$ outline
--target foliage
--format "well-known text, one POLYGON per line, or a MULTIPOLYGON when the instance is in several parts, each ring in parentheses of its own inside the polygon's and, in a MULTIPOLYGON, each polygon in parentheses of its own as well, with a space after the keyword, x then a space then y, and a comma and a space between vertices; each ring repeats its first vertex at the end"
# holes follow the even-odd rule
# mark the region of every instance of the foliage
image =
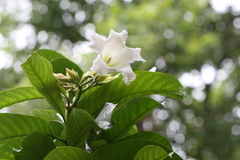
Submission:
MULTIPOLYGON (((232 160, 239 159, 240 128, 239 119, 240 86, 239 57, 239 36, 240 32, 239 25, 239 12, 238 5, 227 8, 222 12, 215 10, 211 0, 197 0, 193 2, 189 0, 133 0, 61 0, 57 1, 35 0, 26 0, 22 1, 14 0, 2 0, 0 4, 0 56, 0 91, 18 86, 28 86, 28 81, 22 76, 22 72, 19 66, 25 61, 28 54, 40 48, 52 49, 60 52, 78 64, 84 71, 88 69, 94 55, 80 48, 94 31, 106 35, 112 29, 119 31, 126 29, 130 34, 127 44, 142 48, 143 58, 147 59, 146 63, 135 63, 134 67, 147 70, 156 65, 157 71, 171 74, 178 78, 187 89, 187 97, 181 102, 153 95, 159 101, 165 102, 166 108, 157 108, 136 126, 141 130, 152 130, 166 136, 170 140, 175 151, 183 158, 208 160, 217 159, 225 159, 232 160)), ((21 113, 29 106, 34 107, 45 106, 38 100, 17 104, 7 108, 8 112, 21 113)), ((52 63, 54 72, 65 73, 65 68, 55 67, 53 63, 63 63, 60 59, 52 63)), ((93 92, 95 88, 86 92, 93 92)), ((221 4, 224 0, 217 2, 221 4)), ((233 1, 226 3, 230 5, 233 1)), ((6 108, 1 111, 6 112, 6 108)))
POLYGON ((136 71, 137 78, 129 85, 125 84, 120 77, 99 86, 93 87, 91 86, 99 79, 95 78, 88 80, 89 73, 83 73, 75 64, 58 53, 54 51, 46 50, 38 50, 30 55, 26 62, 22 64, 23 71, 30 81, 33 87, 24 87, 7 90, 0 92, 1 102, 0 108, 7 107, 15 103, 35 99, 44 98, 53 110, 37 109, 31 110, 28 115, 13 114, 7 113, 0 113, 0 120, 1 126, 0 137, 1 147, 0 151, 1 159, 68 159, 104 159, 108 160, 115 159, 143 159, 182 159, 173 151, 169 142, 165 137, 153 132, 138 132, 134 126, 156 107, 162 105, 148 96, 152 94, 159 94, 179 99, 183 98, 181 91, 181 85, 176 78, 164 73, 159 73, 144 71, 136 71), (81 78, 75 83, 80 83, 77 91, 73 91, 65 90, 64 85, 54 76, 66 74, 71 78, 81 78), (113 113, 108 113, 108 110, 102 110, 107 102, 117 104, 113 113), (106 128, 101 128, 100 121, 96 119, 100 112, 103 116, 102 122, 112 124, 106 128), (54 74, 54 70, 61 72, 65 70, 57 69, 61 63, 61 68, 68 68, 65 73, 60 73, 54 74), (103 118, 108 114, 112 114, 111 122, 103 118), (73 72, 73 68, 78 72, 73 72))

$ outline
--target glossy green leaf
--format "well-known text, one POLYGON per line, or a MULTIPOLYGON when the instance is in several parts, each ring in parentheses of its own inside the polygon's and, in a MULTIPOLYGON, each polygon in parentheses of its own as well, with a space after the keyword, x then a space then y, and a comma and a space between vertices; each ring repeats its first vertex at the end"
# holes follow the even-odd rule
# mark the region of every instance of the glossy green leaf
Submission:
POLYGON ((89 114, 85 111, 80 109, 76 109, 74 108, 71 112, 68 119, 66 126, 66 134, 68 142, 69 145, 73 146, 77 146, 79 145, 86 140, 87 137, 89 132, 92 127, 96 126, 96 124, 94 120, 91 116, 90 114, 89 114))
POLYGON ((127 133, 120 137, 122 138, 119 139, 123 139, 130 136, 135 134, 139 132, 138 131, 137 125, 133 125, 129 130, 127 133))
POLYGON ((35 88, 31 87, 18 87, 20 88, 16 88, 2 91, 1 93, 0 91, 0 109, 4 108, 5 107, 10 106, 16 103, 22 102, 28 100, 38 99, 42 99, 43 97, 35 88))
POLYGON ((93 155, 97 156, 103 159, 104 160, 133 160, 136 154, 144 147, 149 145, 153 145, 158 146, 158 144, 150 141, 145 140, 131 139, 129 140, 127 140, 121 141, 117 143, 103 147, 100 148, 93 153, 93 155))
POLYGON ((21 150, 17 151, 14 152, 14 155, 15 159, 20 160, 24 160, 28 159, 35 160, 41 160, 52 150, 56 147, 52 140, 46 135, 38 132, 33 132, 33 133, 29 135, 25 138, 22 141, 21 146, 21 150))
POLYGON ((135 157, 134 156, 134 160, 164 160, 167 156, 168 158, 168 156, 167 152, 163 149, 161 147, 152 145, 147 145, 149 146, 146 146, 139 150, 135 157))
POLYGON ((167 138, 157 133, 148 131, 142 131, 144 132, 140 132, 125 138, 125 140, 130 139, 138 139, 150 141, 156 143, 164 149, 167 153, 171 153, 172 152, 172 148, 170 143, 167 138))
POLYGON ((112 115, 112 120, 114 124, 114 125, 111 129, 105 130, 103 131, 102 135, 103 139, 107 140, 108 144, 118 140, 119 139, 125 134, 129 131, 130 128, 147 115, 156 107, 160 105, 159 103, 152 99, 147 97, 139 97, 141 98, 136 98, 128 102, 124 103, 116 108, 112 115))
POLYGON ((77 65, 73 62, 66 58, 59 58, 54 60, 51 63, 53 67, 53 72, 55 73, 59 73, 66 74, 66 68, 71 69, 72 69, 78 72, 80 78, 82 76, 83 72, 79 67, 78 65, 77 65))
POLYGON ((102 160, 97 157, 91 154, 80 148, 68 146, 61 146, 51 151, 44 159, 45 160, 102 160))
POLYGON ((48 60, 50 62, 56 59, 61 58, 65 58, 62 54, 57 52, 53 50, 43 49, 39 49, 41 50, 34 51, 37 53, 41 56, 48 60))
POLYGON ((153 94, 159 94, 164 96, 168 96, 173 98, 182 99, 183 97, 181 90, 182 86, 176 78, 170 75, 163 73, 156 72, 140 71, 136 71, 136 79, 129 85, 125 85, 122 79, 120 78, 117 79, 100 87, 94 91, 87 95, 82 95, 85 97, 78 103, 78 108, 85 110, 92 115, 93 113, 95 116, 99 113, 106 102, 119 103, 124 98, 124 102, 131 99, 142 96, 145 96, 153 94))
POLYGON ((30 57, 28 59, 22 66, 23 70, 25 74, 29 79, 32 85, 43 95, 50 105, 53 108, 61 115, 65 118, 65 105, 62 99, 60 92, 59 86, 56 79, 53 74, 51 63, 47 60, 36 53, 32 53, 30 57))
POLYGON ((1 113, 0 116, 0 122, 1 126, 0 133, 0 159, 13 159, 13 148, 18 149, 20 149, 20 143, 23 138, 35 131, 45 134, 49 136, 54 137, 55 136, 51 127, 50 124, 43 120, 37 117, 30 116, 26 115, 22 115, 5 113, 1 113))

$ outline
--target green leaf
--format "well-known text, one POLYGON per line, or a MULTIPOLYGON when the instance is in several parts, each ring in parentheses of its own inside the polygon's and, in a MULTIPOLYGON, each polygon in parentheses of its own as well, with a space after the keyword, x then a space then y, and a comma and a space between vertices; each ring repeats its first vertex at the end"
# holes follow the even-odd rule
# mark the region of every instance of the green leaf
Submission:
POLYGON ((58 116, 56 111, 52 110, 42 109, 34 109, 29 112, 29 115, 34 115, 32 116, 38 117, 44 120, 49 122, 49 123, 52 127, 56 136, 60 136, 64 128, 64 123, 60 117, 59 116, 61 115, 58 116))
POLYGON ((117 106, 116 110, 113 112, 112 117, 112 121, 113 121, 115 125, 110 129, 102 131, 102 135, 103 139, 107 140, 108 144, 116 141, 129 131, 130 128, 147 115, 156 107, 160 105, 159 103, 152 99, 147 97, 139 97, 141 98, 136 98, 119 106, 117 106))
POLYGON ((94 151, 98 149, 99 148, 104 147, 102 146, 107 146, 108 145, 106 141, 102 139, 97 141, 93 141, 90 143, 90 147, 92 151, 94 151))
POLYGON ((142 131, 144 132, 140 132, 125 138, 124 140, 131 139, 148 140, 146 141, 152 142, 158 144, 158 146, 162 147, 167 153, 171 153, 172 152, 172 148, 170 143, 167 138, 157 133, 148 131, 142 131))
POLYGON ((41 99, 44 97, 34 88, 32 87, 18 87, 20 88, 16 88, 2 91, 1 93, 0 91, 0 109, 4 108, 5 107, 10 106, 16 103, 22 102, 26 100, 41 99))
POLYGON ((64 129, 65 128, 63 124, 55 121, 50 121, 49 123, 51 126, 53 130, 55 135, 59 137, 59 135, 60 137, 64 129))
POLYGON ((131 139, 129 140, 127 140, 121 141, 117 143, 103 147, 100 148, 93 153, 93 155, 97 156, 103 159, 104 160, 133 160, 136 154, 144 147, 149 145, 153 145, 157 146, 159 145, 155 143, 150 141, 145 140, 131 139))
POLYGON ((68 144, 64 141, 61 141, 66 139, 66 129, 64 126, 64 128, 60 134, 61 135, 55 134, 61 139, 56 139, 55 144, 57 146, 64 146, 68 144))
POLYGON ((136 125, 133 125, 129 130, 127 133, 120 137, 122 138, 119 139, 123 139, 130 136, 135 134, 138 133, 138 129, 136 125))
POLYGON ((22 115, 5 113, 1 113, 0 116, 0 122, 1 126, 0 133, 0 159, 13 159, 13 148, 18 149, 20 149, 20 143, 23 138, 35 131, 45 134, 49 136, 54 137, 54 134, 52 129, 50 125, 45 121, 37 117, 30 116, 26 115, 22 115))
POLYGON ((53 72, 55 73, 59 73, 66 74, 66 68, 76 70, 74 71, 78 72, 79 77, 81 78, 81 77, 83 73, 83 72, 79 67, 78 65, 77 65, 73 62, 66 58, 60 58, 56 59, 51 62, 53 67, 53 72))
POLYGON ((50 62, 56 59, 61 58, 65 58, 62 54, 52 50, 45 49, 42 49, 35 51, 37 53, 41 56, 48 60, 50 62))
POLYGON ((138 152, 134 158, 134 160, 164 160, 167 156, 168 158, 168 154, 165 151, 165 150, 158 146, 151 145, 147 145, 149 146, 146 146, 139 150, 138 152))
POLYGON ((60 92, 59 86, 56 79, 53 74, 51 63, 47 60, 36 53, 32 53, 30 57, 28 59, 22 66, 23 70, 25 74, 29 79, 32 85, 43 95, 53 109, 54 108, 61 116, 65 117, 65 105, 62 99, 60 92))
POLYGON ((125 85, 122 79, 119 78, 109 83, 105 84, 87 95, 83 95, 84 98, 80 101, 77 107, 82 109, 95 116, 101 111, 106 102, 117 103, 124 99, 124 102, 132 99, 137 97, 146 96, 153 94, 159 94, 164 96, 168 96, 173 98, 182 99, 183 97, 181 90, 182 86, 176 78, 170 75, 164 73, 156 72, 140 71, 136 71, 136 79, 129 85, 125 85))
POLYGON ((76 109, 74 107, 70 114, 66 125, 66 134, 68 142, 69 145, 73 146, 77 146, 81 144, 81 143, 85 141, 88 135, 90 130, 93 127, 97 126, 91 115, 86 112, 86 111, 80 109, 76 109))
POLYGON ((21 144, 21 148, 23 148, 19 151, 15 151, 14 154, 15 159, 20 160, 24 160, 28 159, 35 160, 41 160, 52 150, 56 147, 52 140, 46 135, 38 132, 34 132, 25 138, 24 138, 21 144))
POLYGON ((42 109, 34 109, 30 111, 29 114, 30 115, 32 115, 40 118, 46 121, 54 121, 58 122, 63 123, 62 119, 58 116, 56 111, 52 110, 42 109))
POLYGON ((96 157, 91 154, 80 148, 68 146, 61 146, 51 151, 44 159, 45 160, 102 160, 97 157, 96 157))

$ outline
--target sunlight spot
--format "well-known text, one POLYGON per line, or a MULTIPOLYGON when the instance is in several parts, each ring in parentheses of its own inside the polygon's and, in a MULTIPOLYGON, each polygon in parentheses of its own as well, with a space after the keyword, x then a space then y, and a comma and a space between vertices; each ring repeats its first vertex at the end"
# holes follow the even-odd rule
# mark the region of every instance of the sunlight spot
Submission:
POLYGON ((240 126, 238 125, 234 125, 231 129, 232 134, 235 135, 239 135, 240 133, 240 126))
POLYGON ((211 0, 210 3, 214 10, 219 13, 227 13, 229 11, 229 7, 233 8, 231 9, 235 11, 240 11, 240 1, 238 0, 211 0))
POLYGON ((211 65, 207 64, 204 64, 201 69, 201 77, 202 81, 206 84, 210 84, 213 83, 213 82, 215 78, 216 73, 216 69, 211 65))
POLYGON ((174 34, 173 30, 169 29, 165 29, 167 30, 164 30, 163 36, 167 39, 169 39, 173 38, 174 34))
POLYGON ((194 16, 192 12, 188 11, 184 14, 184 20, 188 22, 191 22, 194 18, 194 16))
POLYGON ((3 68, 7 68, 12 67, 13 59, 13 57, 9 54, 6 53, 2 51, 0 51, 1 58, 0 59, 0 70, 3 68))

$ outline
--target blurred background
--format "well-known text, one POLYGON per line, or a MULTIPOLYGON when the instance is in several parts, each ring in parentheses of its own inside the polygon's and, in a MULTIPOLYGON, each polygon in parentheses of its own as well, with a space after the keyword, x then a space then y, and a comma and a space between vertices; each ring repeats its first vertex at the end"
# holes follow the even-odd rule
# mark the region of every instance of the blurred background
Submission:
MULTIPOLYGON (((0 0, 0 91, 11 88, 30 85, 28 81, 24 76, 20 66, 27 58, 30 53, 38 49, 52 49, 64 54, 68 58, 75 62, 85 71, 89 70, 93 60, 97 57, 87 46, 91 35, 96 32, 107 37, 111 28, 119 32, 126 28, 128 32, 127 46, 142 48, 141 56, 148 61, 144 63, 134 63, 133 67, 148 70, 155 66, 159 72, 164 72, 177 77, 186 89, 186 97, 183 101, 179 101, 155 95, 151 96, 164 105, 156 109, 141 122, 140 129, 147 130, 152 130, 166 136, 171 142, 175 151, 184 159, 191 160, 240 160, 240 73, 239 69, 240 63, 240 0, 125 0, 5 0, 0 0)), ((34 107, 49 107, 40 101, 23 102, 8 108, 4 108, 0 112, 10 112, 26 114, 28 110, 34 107)))

